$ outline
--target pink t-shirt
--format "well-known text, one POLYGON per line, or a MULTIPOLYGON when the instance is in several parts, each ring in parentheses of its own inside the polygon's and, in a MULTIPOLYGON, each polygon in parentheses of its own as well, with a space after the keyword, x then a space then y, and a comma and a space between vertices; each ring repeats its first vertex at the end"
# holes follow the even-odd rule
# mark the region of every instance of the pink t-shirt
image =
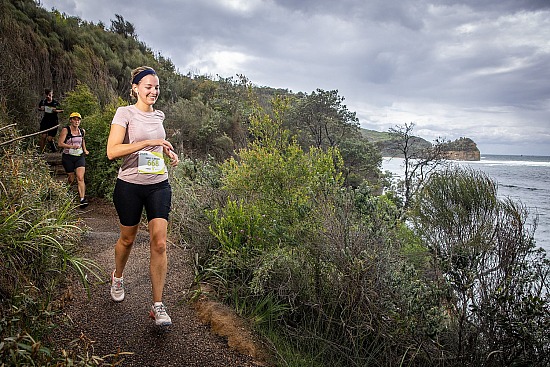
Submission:
MULTIPOLYGON (((123 143, 132 143, 150 139, 165 139, 166 135, 163 125, 165 117, 164 113, 160 110, 156 110, 152 112, 145 112, 141 111, 133 105, 118 108, 111 123, 126 127, 126 133, 123 143)), ((118 174, 118 178, 129 183, 142 184, 153 184, 161 182, 169 178, 166 169, 164 174, 138 173, 138 164, 139 152, 135 152, 124 157, 118 174)), ((143 151, 163 153, 162 146, 147 146, 143 151)))

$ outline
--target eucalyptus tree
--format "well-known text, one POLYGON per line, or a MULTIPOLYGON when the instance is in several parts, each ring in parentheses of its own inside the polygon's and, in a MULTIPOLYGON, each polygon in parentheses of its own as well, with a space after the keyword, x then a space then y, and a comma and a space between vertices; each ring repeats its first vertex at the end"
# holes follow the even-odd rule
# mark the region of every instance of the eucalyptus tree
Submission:
POLYGON ((349 111, 346 105, 343 104, 345 98, 338 94, 337 90, 326 91, 319 89, 309 94, 298 95, 289 127, 293 133, 298 132, 297 136, 302 146, 313 146, 317 148, 321 148, 334 147, 344 140, 353 136, 358 132, 359 126, 358 119, 355 112, 349 111))
POLYGON ((340 150, 345 166, 346 185, 358 186, 366 179, 372 183, 378 179, 379 168, 381 163, 381 156, 375 147, 361 136, 358 119, 355 112, 350 111, 344 103, 345 98, 339 95, 337 90, 324 91, 320 88, 310 94, 295 94, 291 100, 292 108, 290 113, 285 118, 285 125, 297 138, 298 143, 305 149, 314 148, 326 149, 336 147, 340 150))
POLYGON ((403 125, 397 125, 389 129, 391 140, 388 147, 393 157, 402 157, 404 160, 403 165, 404 171, 404 175, 402 183, 403 211, 403 215, 407 211, 415 194, 433 171, 444 164, 446 160, 444 152, 442 148, 445 143, 442 139, 437 139, 434 144, 426 144, 426 141, 412 135, 415 124, 411 122, 403 125))

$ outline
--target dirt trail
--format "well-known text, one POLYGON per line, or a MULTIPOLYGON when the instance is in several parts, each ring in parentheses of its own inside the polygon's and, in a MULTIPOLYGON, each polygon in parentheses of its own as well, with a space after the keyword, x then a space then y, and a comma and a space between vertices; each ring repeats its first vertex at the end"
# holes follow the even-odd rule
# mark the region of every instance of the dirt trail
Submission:
MULTIPOLYGON (((264 364, 229 348, 227 338, 212 334, 209 326, 200 322, 195 311, 189 303, 184 300, 193 279, 190 251, 174 246, 168 246, 169 263, 164 300, 173 322, 172 326, 167 330, 154 326, 153 321, 147 317, 151 301, 151 295, 149 275, 149 254, 148 235, 144 228, 140 229, 125 271, 126 296, 124 302, 116 303, 111 300, 109 293, 109 275, 113 268, 114 244, 118 237, 118 222, 115 210, 111 204, 105 201, 91 198, 88 209, 80 212, 83 223, 89 228, 83 238, 84 256, 93 259, 103 268, 104 282, 92 286, 90 299, 86 294, 79 283, 71 285, 72 293, 63 310, 74 322, 55 331, 53 336, 59 343, 67 343, 84 335, 93 341, 93 355, 101 357, 114 354, 118 351, 133 353, 125 356, 119 366, 215 366, 256 366, 264 364)), ((117 360, 110 357, 105 359, 111 364, 117 360)))

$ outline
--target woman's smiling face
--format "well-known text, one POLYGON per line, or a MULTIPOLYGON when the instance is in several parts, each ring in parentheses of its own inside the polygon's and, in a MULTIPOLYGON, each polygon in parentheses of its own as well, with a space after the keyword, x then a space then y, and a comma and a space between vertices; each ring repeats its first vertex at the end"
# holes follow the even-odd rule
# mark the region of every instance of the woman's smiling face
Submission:
POLYGON ((147 75, 143 77, 137 86, 137 92, 138 100, 147 105, 153 105, 158 98, 160 91, 159 79, 157 75, 147 75))

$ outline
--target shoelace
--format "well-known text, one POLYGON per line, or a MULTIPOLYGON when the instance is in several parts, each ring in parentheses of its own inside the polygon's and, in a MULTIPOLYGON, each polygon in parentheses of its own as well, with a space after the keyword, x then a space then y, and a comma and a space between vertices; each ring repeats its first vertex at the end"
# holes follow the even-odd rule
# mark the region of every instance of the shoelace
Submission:
POLYGON ((154 307, 155 311, 158 315, 162 316, 166 315, 166 309, 164 305, 162 304, 160 305, 155 305, 154 307))
POLYGON ((123 279, 114 279, 114 285, 113 285, 115 289, 119 290, 123 288, 123 279))

